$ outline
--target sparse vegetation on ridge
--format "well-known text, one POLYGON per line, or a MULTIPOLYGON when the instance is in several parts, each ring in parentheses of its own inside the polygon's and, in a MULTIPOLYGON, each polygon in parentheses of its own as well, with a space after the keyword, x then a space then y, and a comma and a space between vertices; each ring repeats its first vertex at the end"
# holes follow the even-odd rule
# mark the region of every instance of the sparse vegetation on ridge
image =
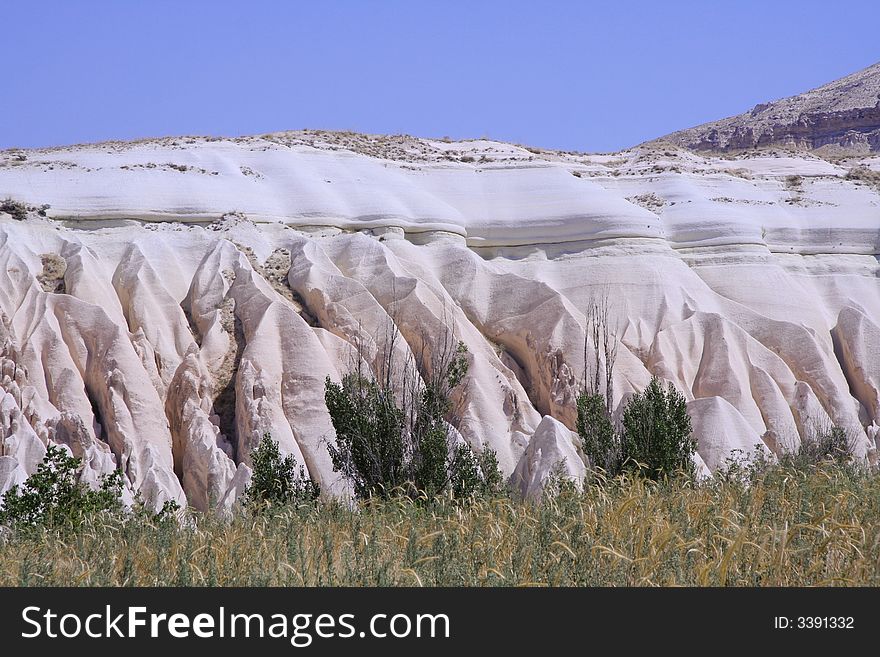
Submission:
POLYGON ((18 221, 23 221, 27 219, 29 211, 41 217, 45 217, 48 209, 52 206, 45 204, 38 206, 31 206, 19 201, 7 197, 6 199, 0 200, 0 212, 8 214, 14 219, 18 221))
POLYGON ((27 206, 19 201, 16 201, 10 198, 7 198, 0 202, 0 211, 10 215, 14 220, 22 221, 27 218, 27 206))
POLYGON ((853 181, 859 184, 864 184, 873 186, 880 191, 880 171, 876 171, 864 166, 860 166, 849 169, 845 177, 846 180, 853 181))

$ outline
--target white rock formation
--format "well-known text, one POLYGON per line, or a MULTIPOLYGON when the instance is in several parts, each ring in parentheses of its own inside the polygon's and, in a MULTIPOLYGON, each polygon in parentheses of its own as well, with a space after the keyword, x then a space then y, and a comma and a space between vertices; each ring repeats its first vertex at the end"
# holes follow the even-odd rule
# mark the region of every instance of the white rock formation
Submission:
POLYGON ((48 203, 47 218, 31 211, 23 222, 0 212, 0 489, 34 470, 50 440, 68 446, 87 461, 89 482, 119 465, 133 488, 157 505, 167 499, 229 509, 248 482, 248 452, 267 431, 331 493, 346 489, 331 467, 326 447, 335 435, 323 401, 325 377, 337 380, 351 366, 352 344, 361 341, 368 366, 377 365, 384 331, 393 319, 405 340, 396 347, 405 358, 450 330, 468 345, 470 366, 460 433, 474 448, 493 447, 506 474, 520 473, 530 495, 559 455, 578 478, 569 431, 575 424, 574 400, 584 372, 584 311, 591 298, 608 293, 620 342, 614 388, 616 404, 657 375, 675 383, 690 402, 702 466, 717 467, 733 449, 795 447, 814 421, 838 423, 859 436, 859 453, 874 454, 880 410, 880 194, 868 179, 846 179, 853 165, 880 172, 880 157, 834 165, 809 154, 703 157, 663 145, 597 156, 531 150, 484 140, 459 142, 307 132, 234 139, 185 138, 0 153, 0 194, 37 208, 48 203))
POLYGON ((585 476, 586 468, 584 460, 576 448, 577 435, 551 416, 545 416, 538 426, 514 471, 511 480, 512 485, 526 499, 538 499, 551 478, 556 477, 573 482, 579 488, 582 484, 585 476))

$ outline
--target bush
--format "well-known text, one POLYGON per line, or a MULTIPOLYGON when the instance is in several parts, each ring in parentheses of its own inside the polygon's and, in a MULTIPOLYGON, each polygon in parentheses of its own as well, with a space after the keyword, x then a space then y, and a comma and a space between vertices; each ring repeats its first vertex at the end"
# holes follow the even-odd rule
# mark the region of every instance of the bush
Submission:
POLYGON ((30 206, 10 198, 0 201, 0 211, 9 214, 14 220, 23 221, 27 219, 28 212, 35 212, 39 217, 47 217, 47 210, 51 207, 48 203, 38 206, 30 206))
POLYGON ((104 476, 98 490, 93 490, 79 480, 78 474, 81 466, 81 460, 71 456, 63 448, 50 444, 43 460, 36 472, 27 479, 22 489, 15 485, 5 493, 0 511, 0 525, 23 527, 35 526, 64 527, 79 527, 87 517, 102 512, 122 511, 120 499, 123 487, 122 476, 120 469, 104 476))
POLYGON ((10 198, 0 201, 0 211, 9 214, 14 220, 22 221, 27 218, 27 206, 19 201, 16 201, 10 198))
POLYGON ((583 353, 585 368, 582 391, 577 399, 577 418, 576 429, 582 443, 582 448, 591 468, 603 470, 607 475, 616 476, 621 472, 624 459, 621 441, 612 421, 613 403, 613 382, 618 344, 609 298, 606 291, 599 297, 591 299, 585 312, 586 324, 583 353), (592 344, 592 358, 590 358, 590 344, 592 344))
POLYGON ((474 497, 487 498, 497 497, 503 493, 505 487, 503 475, 500 469, 495 451, 489 448, 484 448, 479 454, 475 454, 467 445, 459 444, 456 449, 450 469, 454 474, 451 491, 453 496, 458 499, 474 497))
POLYGON ((406 457, 402 436, 404 429, 404 414, 396 405, 392 391, 381 387, 375 380, 362 376, 358 373, 350 373, 343 377, 341 384, 334 384, 328 377, 325 382, 325 400, 336 434, 336 445, 327 445, 334 470, 341 473, 353 484, 355 494, 362 499, 381 491, 383 494, 403 484, 407 478, 406 457))
POLYGON ((298 505, 314 503, 320 497, 320 486, 306 475, 302 464, 297 472, 295 459, 291 454, 282 459, 278 442, 271 439, 271 434, 265 433, 257 448, 251 452, 253 471, 251 482, 245 492, 244 497, 245 506, 254 509, 270 507, 280 507, 291 504, 298 505))
POLYGON ((864 166, 859 166, 850 169, 845 176, 845 180, 853 181, 857 183, 864 183, 870 185, 874 185, 880 191, 880 171, 876 171, 864 166))
POLYGON ((692 429, 684 396, 670 383, 665 391, 658 378, 654 377, 643 392, 635 394, 626 405, 623 415, 622 441, 624 467, 635 469, 643 475, 653 479, 663 478, 680 472, 693 476, 694 472, 693 456, 696 450, 696 442, 692 435, 692 429))
POLYGON ((783 455, 780 460, 785 465, 801 469, 827 462, 831 462, 841 465, 846 465, 851 463, 853 459, 853 442, 849 434, 844 428, 835 425, 828 427, 814 427, 802 440, 797 450, 783 455))
MULTIPOLYGON (((328 446, 333 468, 351 482, 356 496, 362 499, 388 496, 402 491, 414 498, 422 494, 429 498, 447 492, 456 497, 467 497, 500 490, 501 477, 494 451, 487 449, 477 456, 467 444, 457 443, 449 421, 454 414, 452 396, 462 384, 468 369, 467 350, 463 343, 450 342, 447 336, 438 341, 432 362, 422 384, 410 364, 398 372, 390 360, 378 380, 359 369, 345 375, 339 385, 327 378, 325 384, 325 400, 336 434, 336 443, 328 446)), ((385 351, 391 359, 393 348, 385 351)), ((391 336, 391 345, 396 337, 396 333, 391 336)))
POLYGON ((788 189, 792 189, 800 187, 803 181, 802 177, 798 175, 789 175, 785 177, 785 184, 788 189))

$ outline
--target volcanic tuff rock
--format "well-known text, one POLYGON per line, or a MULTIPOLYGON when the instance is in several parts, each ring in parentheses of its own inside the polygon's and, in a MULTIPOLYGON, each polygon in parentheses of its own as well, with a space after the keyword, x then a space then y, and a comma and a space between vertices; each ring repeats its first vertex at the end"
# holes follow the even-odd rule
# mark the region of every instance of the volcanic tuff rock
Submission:
POLYGON ((578 436, 551 416, 544 416, 535 431, 511 478, 512 485, 526 500, 539 498, 552 477, 558 477, 572 482, 577 486, 582 485, 586 470, 583 456, 578 451, 576 447, 580 442, 578 436))
POLYGON ((674 133, 663 138, 669 142, 697 151, 734 151, 770 146, 783 146, 811 149, 827 147, 865 152, 880 151, 880 62, 863 70, 818 88, 793 97, 757 105, 749 112, 674 133))
POLYGON ((483 140, 465 142, 301 131, 235 139, 179 138, 0 153, 0 198, 10 197, 32 210, 0 215, 0 491, 35 470, 49 440, 66 445, 86 462, 89 482, 120 465, 129 485, 157 505, 167 499, 229 509, 248 482, 248 453, 267 431, 330 493, 346 494, 326 451, 335 434, 323 401, 325 376, 337 381, 351 365, 356 342, 367 365, 377 366, 389 321, 395 321, 403 338, 395 348, 403 359, 449 331, 468 345, 469 370, 459 432, 476 450, 493 447, 505 472, 526 495, 536 495, 549 473, 560 468, 576 481, 584 475, 574 436, 575 398, 584 374, 585 310, 591 300, 607 295, 620 344, 613 390, 617 407, 655 375, 674 382, 687 398, 698 438, 700 469, 719 467, 734 449, 774 451, 795 446, 817 424, 836 422, 851 431, 860 454, 875 454, 880 402, 880 193, 872 181, 880 166, 878 156, 833 164, 809 154, 794 156, 704 157, 667 145, 649 145, 608 156, 544 151, 483 140))

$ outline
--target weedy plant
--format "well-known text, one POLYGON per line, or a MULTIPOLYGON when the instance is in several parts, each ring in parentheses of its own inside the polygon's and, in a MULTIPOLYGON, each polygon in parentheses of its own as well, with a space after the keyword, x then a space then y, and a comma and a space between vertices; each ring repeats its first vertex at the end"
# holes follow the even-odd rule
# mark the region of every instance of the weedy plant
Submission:
POLYGON ((0 200, 0 212, 3 212, 9 215, 14 219, 18 221, 24 221, 27 217, 28 208, 25 204, 10 198, 0 200))

